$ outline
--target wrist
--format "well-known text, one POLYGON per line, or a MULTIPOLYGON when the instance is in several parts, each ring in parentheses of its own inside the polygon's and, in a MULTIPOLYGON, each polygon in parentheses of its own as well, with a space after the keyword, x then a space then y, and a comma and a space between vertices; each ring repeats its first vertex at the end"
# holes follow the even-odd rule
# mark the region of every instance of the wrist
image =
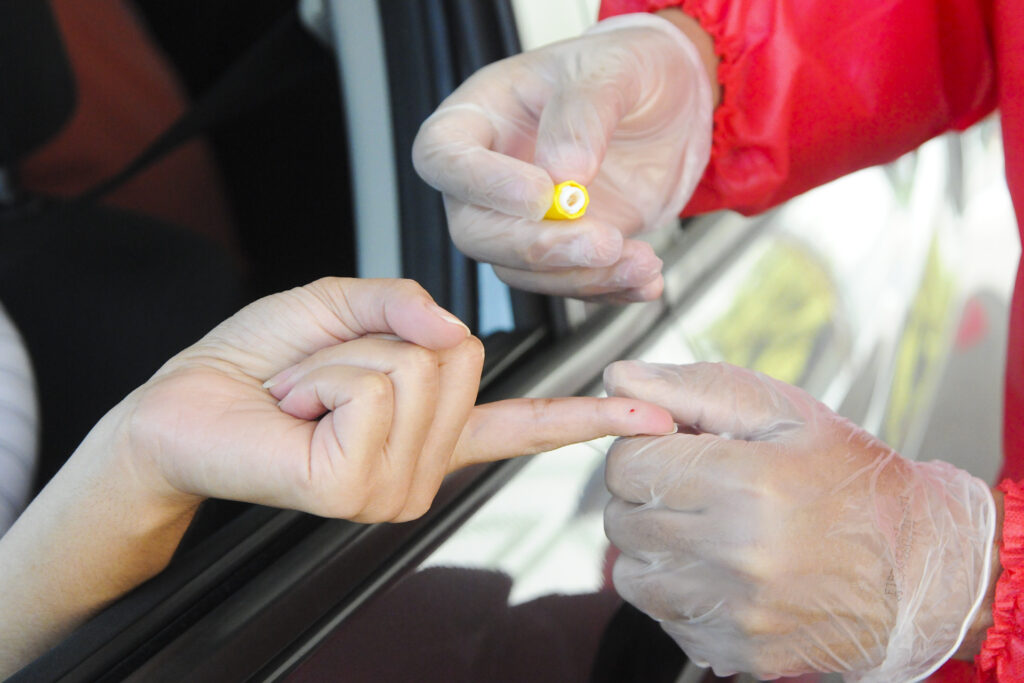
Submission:
POLYGON ((132 404, 128 398, 101 419, 61 469, 0 540, 0 631, 9 637, 0 640, 0 678, 15 671, 121 595, 161 571, 170 560, 198 505, 198 500, 165 494, 133 456, 129 428, 132 404))
POLYGON ((182 493, 173 487, 162 474, 154 454, 145 450, 145 441, 139 438, 136 418, 137 396, 140 390, 136 390, 111 410, 95 425, 53 481, 66 508, 78 508, 76 514, 92 514, 89 504, 99 506, 95 513, 123 538, 129 553, 134 546, 143 554, 151 554, 153 567, 140 573, 153 574, 162 569, 202 500, 199 496, 182 493))
POLYGON ((679 29, 695 46, 703 64, 711 90, 713 107, 717 107, 721 100, 722 88, 717 76, 719 62, 720 60, 715 50, 714 41, 711 35, 702 27, 697 19, 685 13, 678 8, 667 8, 655 12, 655 15, 667 20, 679 29))
MULTIPOLYGON (((148 507, 167 511, 171 515, 193 510, 204 500, 204 496, 184 491, 171 480, 165 460, 173 449, 174 433, 166 425, 176 414, 175 402, 166 398, 159 390, 153 391, 148 382, 131 393, 97 425, 97 429, 110 418, 111 424, 106 433, 99 434, 100 445, 109 447, 107 468, 148 507), (172 448, 167 448, 166 443, 172 443, 172 448)), ((94 433, 90 432, 82 447, 86 446, 94 433)))

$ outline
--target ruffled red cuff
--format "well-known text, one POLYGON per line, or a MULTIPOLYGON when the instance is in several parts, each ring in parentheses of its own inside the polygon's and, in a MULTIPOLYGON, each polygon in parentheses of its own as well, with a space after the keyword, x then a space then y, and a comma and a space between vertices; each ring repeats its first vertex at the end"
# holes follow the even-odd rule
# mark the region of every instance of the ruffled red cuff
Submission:
POLYGON ((1004 493, 1004 520, 1000 550, 1000 561, 1002 572, 996 586, 993 610, 994 625, 988 629, 981 651, 975 660, 976 670, 975 680, 980 683, 1024 681, 1024 488, 1009 480, 1005 480, 997 488, 1004 493))
POLYGON ((807 190, 861 168, 890 161, 948 129, 965 127, 994 109, 996 102, 995 72, 985 17, 977 0, 904 0, 865 11, 861 0, 837 0, 825 3, 767 2, 756 0, 604 0, 599 17, 676 7, 697 20, 713 40, 719 63, 717 75, 723 97, 715 111, 711 160, 684 214, 694 214, 727 207, 745 213, 758 213, 807 190))

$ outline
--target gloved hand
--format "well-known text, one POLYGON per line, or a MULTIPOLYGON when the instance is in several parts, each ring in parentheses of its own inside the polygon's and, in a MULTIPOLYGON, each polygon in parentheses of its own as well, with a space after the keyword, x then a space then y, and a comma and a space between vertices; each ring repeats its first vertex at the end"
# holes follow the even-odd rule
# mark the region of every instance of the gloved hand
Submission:
POLYGON ((847 680, 888 682, 919 680, 955 653, 988 588, 995 515, 992 495, 984 483, 944 462, 911 462, 798 389, 754 372, 722 364, 676 366, 623 362, 611 365, 604 376, 609 394, 642 398, 668 408, 681 428, 674 436, 618 439, 608 455, 607 484, 614 496, 604 515, 607 535, 623 553, 614 566, 614 584, 624 598, 655 618, 689 656, 723 676, 743 670, 764 679, 810 672, 845 672, 847 680))
POLYGON ((443 193, 454 244, 472 258, 493 264, 499 277, 511 286, 544 293, 624 302, 656 298, 662 290, 661 263, 648 244, 629 238, 641 231, 661 226, 681 211, 706 167, 710 151, 712 100, 708 77, 695 47, 671 22, 651 15, 639 14, 606 19, 581 36, 504 60, 480 70, 457 89, 422 126, 413 147, 413 161, 421 177, 443 193), (542 220, 552 200, 554 183, 574 180, 589 187, 590 204, 585 217, 570 221, 542 220))

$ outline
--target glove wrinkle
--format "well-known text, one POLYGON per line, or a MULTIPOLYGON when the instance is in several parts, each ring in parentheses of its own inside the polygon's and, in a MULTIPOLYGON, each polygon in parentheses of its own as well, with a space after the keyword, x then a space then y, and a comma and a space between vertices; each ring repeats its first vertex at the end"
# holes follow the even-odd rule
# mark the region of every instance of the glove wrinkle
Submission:
POLYGON ((606 510, 605 527, 609 539, 623 551, 613 571, 614 584, 626 600, 660 619, 664 629, 694 660, 707 661, 719 676, 743 670, 764 679, 818 672, 841 672, 847 680, 875 683, 921 680, 956 652, 987 591, 996 515, 992 496, 985 483, 943 462, 910 462, 869 434, 798 389, 753 372, 724 364, 677 366, 618 361, 605 371, 608 393, 662 404, 679 424, 705 433, 617 439, 607 455, 606 482, 613 497, 606 510))

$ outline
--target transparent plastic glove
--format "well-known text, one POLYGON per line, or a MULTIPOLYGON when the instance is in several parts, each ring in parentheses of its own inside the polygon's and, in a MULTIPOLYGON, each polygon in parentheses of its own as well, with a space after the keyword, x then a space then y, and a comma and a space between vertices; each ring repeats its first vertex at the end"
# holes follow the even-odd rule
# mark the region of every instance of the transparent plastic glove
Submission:
POLYGON ((661 263, 648 244, 630 238, 639 232, 662 226, 683 209, 707 163, 710 149, 712 98, 708 78, 696 48, 674 24, 655 16, 639 13, 605 20, 581 36, 504 60, 480 70, 456 90, 422 126, 412 149, 416 170, 430 184, 443 192, 453 242, 469 256, 494 265, 498 276, 513 287, 582 298, 624 301, 652 299, 662 292, 661 263), (543 221, 552 200, 554 184, 570 179, 586 185, 591 195, 586 216, 572 221, 543 221))
POLYGON ((623 553, 614 566, 614 582, 623 597, 656 619, 693 660, 710 665, 719 676, 741 671, 768 678, 812 672, 842 672, 852 681, 898 682, 922 679, 955 653, 987 590, 995 520, 993 497, 985 483, 943 462, 910 462, 800 390, 754 372, 722 364, 675 366, 623 362, 610 365, 604 377, 609 394, 645 399, 668 408, 680 426, 680 433, 663 437, 619 439, 609 452, 606 477, 614 497, 605 514, 607 536, 623 553))

